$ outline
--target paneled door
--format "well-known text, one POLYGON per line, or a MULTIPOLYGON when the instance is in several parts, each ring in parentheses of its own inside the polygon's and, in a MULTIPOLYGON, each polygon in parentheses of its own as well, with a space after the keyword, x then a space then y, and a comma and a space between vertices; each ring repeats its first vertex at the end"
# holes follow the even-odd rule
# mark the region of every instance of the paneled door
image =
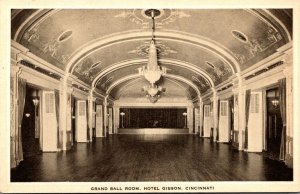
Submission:
POLYGON ((229 118, 229 102, 226 100, 221 100, 220 103, 219 121, 219 142, 229 142, 230 140, 230 130, 229 125, 230 127, 229 118))
POLYGON ((251 152, 261 152, 263 148, 263 119, 262 100, 262 92, 251 92, 250 108, 248 124, 248 151, 251 152))
POLYGON ((42 150, 45 152, 53 152, 57 151, 58 133, 58 129, 57 124, 58 126, 56 115, 56 111, 60 110, 56 110, 55 103, 55 96, 54 91, 43 91, 42 110, 42 150))
POLYGON ((204 131, 203 137, 210 137, 211 120, 210 115, 210 105, 204 105, 204 121, 203 125, 204 131))

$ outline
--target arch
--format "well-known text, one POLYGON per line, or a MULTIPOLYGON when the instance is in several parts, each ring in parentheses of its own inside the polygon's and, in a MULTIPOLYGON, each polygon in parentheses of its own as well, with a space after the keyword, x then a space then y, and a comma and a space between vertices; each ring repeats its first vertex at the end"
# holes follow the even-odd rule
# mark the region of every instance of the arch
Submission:
MULTIPOLYGON (((188 69, 194 72, 195 73, 202 75, 207 82, 212 86, 210 87, 214 87, 214 83, 210 76, 205 72, 196 67, 196 66, 189 63, 177 60, 167 59, 159 59, 158 61, 162 63, 165 63, 177 66, 188 69)), ((101 77, 106 75, 111 72, 119 69, 125 67, 135 64, 147 63, 148 59, 135 59, 133 60, 129 60, 120 62, 115 64, 104 70, 95 77, 92 83, 93 88, 94 87, 97 85, 98 81, 101 77)))
MULTIPOLYGON (((201 93, 197 86, 195 84, 183 77, 171 74, 165 74, 164 77, 173 79, 184 82, 185 83, 192 87, 196 92, 199 98, 201 94, 201 93)), ((131 74, 131 75, 124 77, 112 83, 108 88, 106 92, 107 95, 109 95, 109 94, 112 90, 114 88, 118 85, 126 81, 140 77, 142 75, 136 74, 131 74)))
MULTIPOLYGON (((134 78, 134 80, 130 81, 123 86, 118 93, 119 95, 116 96, 116 98, 117 100, 120 96, 123 90, 128 86, 141 80, 142 79, 144 78, 142 77, 138 77, 140 78, 134 78)), ((174 83, 183 89, 187 89, 182 85, 183 84, 178 81, 170 78, 166 78, 166 80, 170 80, 169 81, 174 83)), ((191 95, 187 92, 189 91, 185 92, 188 94, 186 95, 191 95)))
MULTIPOLYGON (((193 45, 201 48, 217 56, 231 68, 232 72, 236 73, 240 72, 239 62, 231 55, 229 50, 222 45, 210 39, 193 34, 186 33, 179 31, 171 30, 173 31, 164 31, 156 32, 156 40, 169 40, 181 43, 193 45)), ((150 34, 152 32, 144 32, 133 30, 134 31, 129 31, 121 33, 117 33, 95 40, 84 45, 75 51, 71 56, 69 60, 66 65, 65 72, 72 72, 76 65, 86 56, 101 49, 103 49, 111 45, 117 44, 125 42, 141 40, 149 40, 150 34)))

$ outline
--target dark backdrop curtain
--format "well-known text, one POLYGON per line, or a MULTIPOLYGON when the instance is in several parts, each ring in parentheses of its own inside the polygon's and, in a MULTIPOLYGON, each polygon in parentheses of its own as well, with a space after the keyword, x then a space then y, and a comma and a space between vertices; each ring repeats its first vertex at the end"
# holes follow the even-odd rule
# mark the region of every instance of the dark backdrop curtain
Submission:
POLYGON ((59 91, 57 90, 55 90, 55 105, 56 113, 57 129, 57 148, 62 148, 62 135, 60 131, 59 124, 60 123, 59 120, 59 106, 60 108, 59 101, 59 91))
POLYGON ((250 109, 251 92, 251 90, 246 90, 245 99, 245 141, 244 148, 247 149, 248 147, 248 124, 250 109))
POLYGON ((280 151, 279 159, 281 160, 285 160, 286 150, 286 78, 284 78, 279 80, 279 103, 280 111, 282 119, 282 121, 283 125, 281 138, 280 151))
POLYGON ((12 166, 11 167, 13 168, 17 166, 23 159, 22 139, 21 128, 22 121, 24 112, 25 99, 26 95, 26 80, 21 78, 19 78, 17 82, 18 82, 17 88, 18 102, 17 107, 18 111, 17 115, 18 114, 17 126, 15 126, 15 130, 12 137, 13 144, 12 142, 13 150, 12 148, 13 161, 11 161, 12 166))

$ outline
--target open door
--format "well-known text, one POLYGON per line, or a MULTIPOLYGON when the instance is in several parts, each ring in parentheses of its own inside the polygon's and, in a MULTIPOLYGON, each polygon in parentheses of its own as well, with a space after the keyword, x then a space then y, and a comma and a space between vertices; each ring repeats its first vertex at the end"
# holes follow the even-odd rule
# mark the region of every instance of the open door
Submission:
POLYGON ((219 142, 229 142, 230 140, 230 130, 229 125, 230 127, 229 112, 229 102, 226 100, 221 100, 220 103, 219 124, 219 142))
POLYGON ((210 105, 204 105, 204 121, 203 125, 204 131, 203 137, 210 137, 210 126, 211 128, 210 124, 211 122, 210 115, 210 105))
POLYGON ((262 92, 251 92, 250 109, 248 125, 248 151, 251 152, 262 152, 263 148, 263 120, 262 101, 262 92))

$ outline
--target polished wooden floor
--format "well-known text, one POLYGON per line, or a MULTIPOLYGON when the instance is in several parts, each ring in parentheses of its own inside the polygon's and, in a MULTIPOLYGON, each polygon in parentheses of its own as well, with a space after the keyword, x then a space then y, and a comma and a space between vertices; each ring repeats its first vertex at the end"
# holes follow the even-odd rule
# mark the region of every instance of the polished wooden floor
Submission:
POLYGON ((292 170, 287 168, 280 162, 264 158, 261 154, 241 152, 233 149, 228 144, 220 144, 212 142, 208 139, 203 139, 193 135, 114 135, 107 138, 97 138, 95 142, 87 144, 85 143, 79 143, 70 150, 65 153, 45 153, 25 159, 17 168, 11 171, 11 181, 16 182, 33 182, 37 181, 41 182, 52 181, 78 181, 82 182, 86 181, 90 182, 121 181, 288 181, 292 180, 293 174, 292 170))

